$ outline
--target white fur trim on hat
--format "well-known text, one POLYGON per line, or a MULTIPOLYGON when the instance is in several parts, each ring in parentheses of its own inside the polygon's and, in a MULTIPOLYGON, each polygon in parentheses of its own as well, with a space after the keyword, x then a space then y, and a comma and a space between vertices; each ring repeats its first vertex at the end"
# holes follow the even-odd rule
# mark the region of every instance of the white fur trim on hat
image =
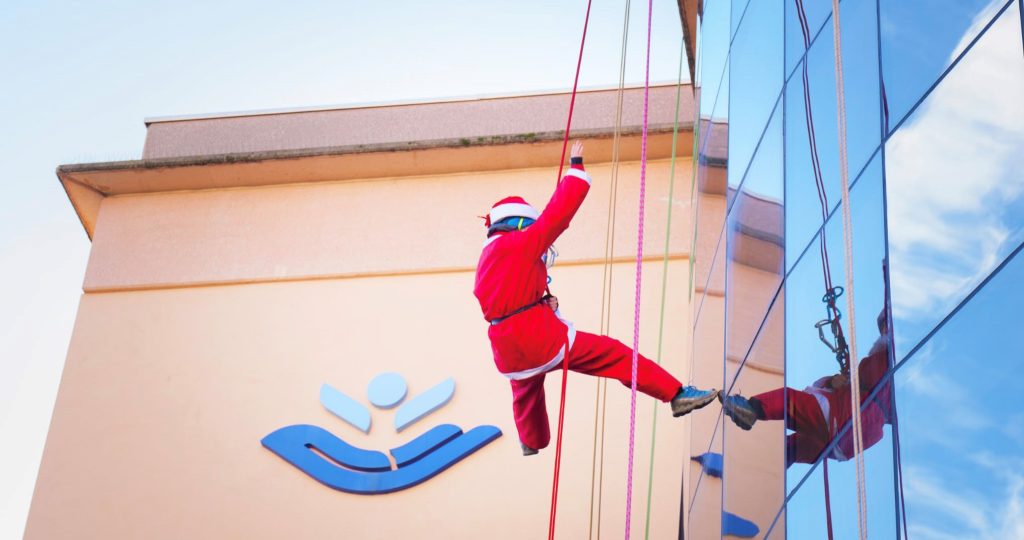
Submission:
POLYGON ((528 204, 512 203, 505 203, 492 208, 490 215, 490 222, 494 224, 508 217, 522 217, 536 220, 539 216, 538 211, 528 204))

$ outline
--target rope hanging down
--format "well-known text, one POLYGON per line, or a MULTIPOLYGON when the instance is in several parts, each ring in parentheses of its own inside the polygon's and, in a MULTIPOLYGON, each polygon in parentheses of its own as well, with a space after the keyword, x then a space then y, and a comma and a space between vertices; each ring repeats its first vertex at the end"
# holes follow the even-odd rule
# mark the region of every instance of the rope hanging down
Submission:
MULTIPOLYGON (((563 432, 568 368, 568 341, 565 342, 562 366, 562 374, 559 416, 558 423, 551 504, 550 509, 548 539, 553 540, 555 528, 563 432)), ((565 154, 569 138, 580 70, 588 25, 591 6, 591 0, 588 0, 580 47, 571 97, 558 172, 556 179, 556 185, 561 180, 563 171, 565 154)))
POLYGON ((652 22, 653 0, 648 0, 647 32, 643 113, 641 143, 641 156, 637 243, 633 349, 631 371, 631 403, 629 437, 628 464, 625 521, 625 539, 630 539, 635 430, 637 389, 637 375, 640 320, 640 312, 644 226, 648 126, 649 96, 650 48, 652 22))
MULTIPOLYGON (((845 290, 833 284, 830 267, 827 239, 823 231, 819 238, 819 247, 825 291, 822 300, 826 307, 826 317, 814 325, 818 331, 820 340, 834 353, 841 373, 847 374, 849 367, 849 349, 841 325, 841 313, 835 303, 845 290), (831 342, 825 335, 823 330, 828 327, 832 335, 831 342)), ((802 67, 803 92, 806 126, 812 170, 815 180, 821 211, 822 225, 827 222, 830 206, 816 142, 815 125, 811 102, 808 63, 805 58, 802 67)), ((805 50, 810 50, 810 30, 802 0, 795 0, 805 50)))
MULTIPOLYGON (((611 292, 613 281, 614 234, 616 221, 617 204, 617 193, 624 89, 631 2, 626 0, 622 31, 619 77, 617 92, 615 124, 613 133, 611 171, 606 226, 606 239, 603 263, 600 329, 602 335, 610 335, 611 309, 611 292)), ((596 537, 601 538, 601 518, 603 498, 603 475, 607 396, 607 379, 601 378, 596 383, 590 507, 587 539, 594 539, 595 495, 597 499, 596 528, 596 537), (598 445, 600 439, 600 453, 598 445)))
MULTIPOLYGON (((856 324, 854 300, 854 287, 852 241, 852 222, 850 209, 848 167, 846 145, 846 123, 841 38, 841 30, 839 0, 832 0, 836 88, 836 104, 838 121, 839 157, 844 233, 847 303, 850 333, 850 358, 857 359, 856 340, 856 324)), ((867 515, 863 450, 863 431, 861 421, 861 401, 858 362, 854 360, 847 363, 850 373, 851 399, 854 445, 857 479, 857 492, 859 527, 859 538, 863 540, 867 539, 867 515)))
MULTIPOLYGON (((662 279, 656 363, 661 364, 665 317, 666 295, 668 280, 672 217, 679 124, 679 115, 682 84, 682 70, 685 57, 685 40, 680 43, 679 64, 677 79, 677 87, 672 140, 671 165, 669 179, 668 204, 665 235, 665 245, 662 263, 662 279)), ((657 410, 658 404, 655 400, 653 404, 649 463, 649 467, 644 538, 648 540, 650 535, 651 506, 654 477, 654 469, 655 447, 657 428, 657 410)))
MULTIPOLYGON (((815 125, 811 100, 807 58, 802 63, 803 96, 806 128, 812 172, 814 177, 821 210, 822 229, 819 235, 819 254, 821 262, 825 292, 822 299, 826 306, 826 318, 815 324, 820 340, 834 353, 841 374, 848 374, 849 358, 849 348, 844 336, 841 323, 841 313, 836 305, 836 301, 843 293, 843 288, 834 286, 831 276, 827 239, 824 228, 830 211, 830 206, 822 172, 816 141, 815 125), (832 340, 827 339, 823 330, 827 326, 831 332, 832 340)), ((828 540, 833 540, 834 536, 832 524, 831 505, 827 459, 825 458, 823 465, 824 499, 828 540)), ((794 0, 804 43, 804 50, 809 52, 811 44, 810 30, 802 0, 794 0)))

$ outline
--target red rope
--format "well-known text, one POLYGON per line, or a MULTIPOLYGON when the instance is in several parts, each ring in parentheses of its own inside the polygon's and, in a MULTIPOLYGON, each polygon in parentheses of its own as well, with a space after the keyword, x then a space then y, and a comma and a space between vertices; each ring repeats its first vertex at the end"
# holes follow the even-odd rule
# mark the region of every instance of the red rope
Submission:
POLYGON ((833 540, 833 530, 831 512, 830 498, 829 479, 827 463, 828 463, 828 458, 826 455, 823 459, 824 498, 826 514, 828 539, 833 540))
POLYGON ((567 123, 565 130, 558 175, 556 179, 556 185, 561 180, 564 167, 564 162, 570 130, 576 95, 579 76, 590 13, 591 5, 592 0, 588 0, 586 13, 581 42, 572 92, 569 109, 567 123))
POLYGON ((553 487, 549 521, 548 539, 553 540, 554 536, 557 504, 557 499, 561 456, 565 403, 567 380, 567 360, 569 348, 568 339, 566 339, 563 351, 563 375, 561 385, 561 399, 559 412, 557 438, 556 439, 556 446, 553 487))
MULTIPOLYGON (((829 208, 829 204, 817 147, 809 85, 808 62, 805 57, 802 68, 803 90, 806 128, 808 133, 808 138, 812 169, 815 179, 822 215, 823 226, 827 220, 829 208)), ((831 290, 833 286, 830 270, 830 266, 826 236, 823 228, 820 237, 819 249, 821 255, 824 281, 826 290, 831 290)), ((809 28, 802 0, 796 0, 797 12, 801 27, 804 42, 805 50, 809 50, 810 46, 809 28)))
MULTIPOLYGON (((550 509, 548 539, 554 540, 559 482, 563 429, 567 382, 569 345, 567 336, 563 351, 561 393, 556 445, 551 504, 550 509)), ((564 162, 570 131, 579 77, 590 14, 592 0, 588 0, 577 64, 565 131, 556 184, 561 181, 564 166, 564 162)))

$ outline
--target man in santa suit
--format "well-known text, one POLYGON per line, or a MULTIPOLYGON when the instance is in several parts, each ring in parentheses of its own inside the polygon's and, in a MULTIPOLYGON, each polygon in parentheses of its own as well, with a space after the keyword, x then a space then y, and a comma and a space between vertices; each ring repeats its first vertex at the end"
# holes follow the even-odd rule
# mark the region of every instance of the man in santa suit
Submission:
MULTIPOLYGON (((532 455, 549 444, 550 432, 544 393, 545 373, 561 367, 564 360, 571 371, 615 379, 630 387, 633 350, 613 338, 578 331, 559 314, 557 299, 547 294, 547 263, 553 256, 549 251, 555 241, 567 228, 589 191, 591 180, 583 166, 583 144, 577 140, 571 150, 571 167, 558 185, 543 212, 538 212, 520 197, 507 197, 494 204, 485 222, 488 236, 478 263, 474 292, 489 323, 488 332, 497 369, 511 382, 514 415, 524 455, 532 455)), ((717 392, 682 386, 680 382, 651 360, 638 355, 637 390, 670 404, 674 415, 681 416, 714 400, 717 392)))
MULTIPOLYGON (((802 391, 789 388, 781 388, 747 398, 737 395, 719 397, 725 413, 741 429, 750 430, 757 420, 787 420, 787 428, 795 432, 787 435, 787 467, 795 463, 815 463, 822 452, 852 418, 850 379, 845 372, 820 378, 802 391)), ((870 447, 882 439, 884 425, 891 422, 892 399, 891 380, 887 381, 870 402, 866 400, 888 371, 890 337, 884 308, 876 320, 880 335, 858 367, 862 408, 861 418, 864 450, 870 447)), ((839 461, 845 461, 855 456, 853 436, 851 428, 844 434, 826 457, 839 461)))

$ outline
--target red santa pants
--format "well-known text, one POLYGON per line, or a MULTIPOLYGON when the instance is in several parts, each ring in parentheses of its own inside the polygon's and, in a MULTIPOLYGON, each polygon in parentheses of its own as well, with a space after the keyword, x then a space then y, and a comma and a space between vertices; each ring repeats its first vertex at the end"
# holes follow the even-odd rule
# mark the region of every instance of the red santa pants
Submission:
MULTIPOLYGON (((568 369, 580 373, 618 380, 627 387, 631 385, 632 349, 612 338, 578 331, 568 356, 568 369)), ((550 441, 550 431, 545 399, 544 385, 545 373, 527 379, 510 381, 513 395, 513 407, 516 424, 522 443, 531 448, 540 449, 547 447, 550 441)), ((657 364, 642 355, 638 355, 637 387, 639 391, 665 402, 670 401, 679 391, 681 383, 657 364)), ((554 369, 562 369, 560 364, 554 369)))
POLYGON ((787 436, 787 467, 793 463, 814 463, 831 439, 826 420, 823 415, 820 405, 814 396, 808 393, 790 388, 781 388, 753 396, 761 404, 766 420, 781 420, 786 416, 787 428, 795 432, 787 436), (788 392, 788 415, 784 415, 785 409, 785 396, 788 392))

